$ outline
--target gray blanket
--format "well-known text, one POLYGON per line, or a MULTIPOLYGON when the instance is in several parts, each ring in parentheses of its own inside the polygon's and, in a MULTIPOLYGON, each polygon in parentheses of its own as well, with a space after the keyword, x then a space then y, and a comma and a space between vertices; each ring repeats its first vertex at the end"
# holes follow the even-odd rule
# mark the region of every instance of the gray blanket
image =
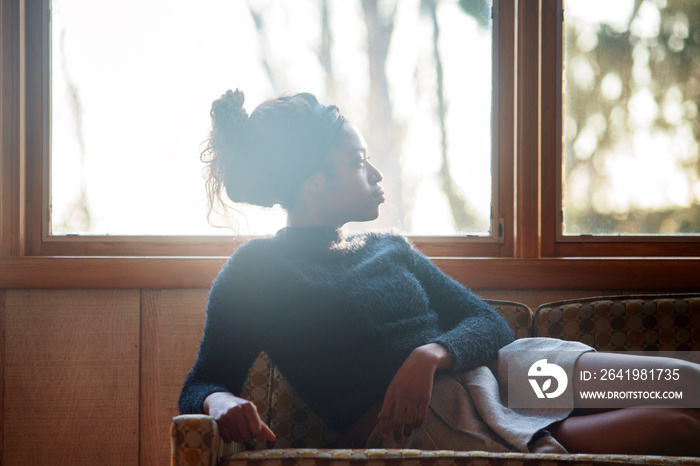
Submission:
POLYGON ((509 379, 511 383, 511 396, 517 390, 535 393, 525 378, 534 365, 533 357, 546 357, 549 364, 556 364, 564 370, 570 382, 576 360, 583 352, 594 351, 590 346, 580 343, 548 338, 522 338, 500 349, 497 360, 488 366, 481 366, 466 372, 452 375, 438 374, 435 379, 430 406, 423 425, 402 441, 397 443, 392 436, 386 440, 382 439, 379 427, 375 428, 367 442, 367 448, 409 448, 429 450, 442 450, 541 453, 567 453, 566 449, 545 430, 548 426, 569 416, 573 409, 573 392, 569 387, 558 399, 555 408, 512 408, 508 406, 509 379), (514 374, 518 374, 517 385, 512 382, 514 374))

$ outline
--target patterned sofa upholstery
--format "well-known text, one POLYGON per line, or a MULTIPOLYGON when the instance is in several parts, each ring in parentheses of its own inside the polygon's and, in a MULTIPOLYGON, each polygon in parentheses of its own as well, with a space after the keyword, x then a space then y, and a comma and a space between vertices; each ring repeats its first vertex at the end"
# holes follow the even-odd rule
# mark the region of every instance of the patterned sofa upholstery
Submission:
MULTIPOLYGON (((317 466, 389 465, 442 466, 476 464, 482 465, 499 464, 517 465, 570 463, 591 464, 700 464, 700 458, 658 457, 615 455, 561 455, 541 454, 398 450, 348 450, 340 448, 343 443, 342 435, 328 428, 295 392, 267 355, 260 353, 252 366, 241 395, 255 403, 261 416, 278 436, 273 445, 261 438, 242 444, 226 444, 219 439, 217 425, 212 418, 200 414, 174 417, 172 427, 172 464, 180 466, 212 466, 217 465, 240 466, 281 466, 290 465, 317 466)), ((497 300, 487 300, 506 320, 518 337, 544 336, 581 341, 602 351, 623 350, 700 350, 700 295, 649 295, 588 298, 544 304, 534 312, 524 304, 497 300)))
POLYGON ((539 337, 549 337, 582 342, 602 351, 700 351, 700 294, 668 294, 660 295, 618 296, 580 299, 543 304, 537 308, 533 324, 532 335, 539 337))

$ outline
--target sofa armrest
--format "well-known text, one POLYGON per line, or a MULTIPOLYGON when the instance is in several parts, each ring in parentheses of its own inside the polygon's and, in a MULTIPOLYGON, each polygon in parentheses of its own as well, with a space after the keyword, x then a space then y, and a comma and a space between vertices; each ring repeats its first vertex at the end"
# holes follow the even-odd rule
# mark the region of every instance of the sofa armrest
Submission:
POLYGON ((220 438, 217 424, 212 417, 207 415, 197 414, 193 415, 181 415, 173 418, 171 429, 171 448, 172 456, 171 465, 176 466, 216 466, 219 458, 226 457, 245 450, 243 443, 226 443, 220 438))
POLYGON ((218 449, 220 440, 217 425, 212 417, 203 415, 182 415, 174 418, 171 426, 172 466, 215 466, 218 459, 218 449))

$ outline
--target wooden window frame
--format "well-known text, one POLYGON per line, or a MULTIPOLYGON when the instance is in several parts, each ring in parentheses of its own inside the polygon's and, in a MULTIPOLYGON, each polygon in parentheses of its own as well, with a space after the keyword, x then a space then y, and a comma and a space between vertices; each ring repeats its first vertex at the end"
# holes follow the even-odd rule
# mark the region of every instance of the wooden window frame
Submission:
MULTIPOLYGON (((700 258, 696 252, 675 250, 673 244, 663 243, 665 254, 648 253, 650 243, 597 243, 588 251, 566 249, 572 244, 556 235, 557 184, 558 180, 557 143, 561 133, 557 127, 561 102, 546 85, 558 65, 550 47, 557 41, 555 23, 557 0, 499 0, 493 23, 499 27, 494 44, 501 79, 493 83, 498 96, 495 105, 501 117, 495 131, 494 183, 499 187, 493 203, 500 215, 494 215, 492 232, 503 225, 503 239, 455 240, 451 238, 415 238, 416 243, 445 273, 478 290, 524 290, 699 291, 700 258)), ((6 0, 0 3, 0 233, 0 288, 207 288, 235 246, 232 238, 134 238, 70 237, 55 241, 44 237, 41 224, 46 220, 42 187, 47 183, 46 159, 36 155, 46 153, 48 116, 44 110, 47 100, 47 82, 36 73, 47 58, 41 31, 31 27, 32 21, 48 21, 42 15, 41 2, 6 0)), ((588 246, 580 241, 572 247, 588 246)))
MULTIPOLYGON (((50 0, 43 0, 35 2, 27 2, 25 15, 27 52, 26 57, 27 146, 26 151, 27 179, 26 228, 26 255, 35 256, 214 256, 228 255, 238 245, 251 237, 211 236, 104 236, 82 235, 52 235, 50 231, 50 118, 50 0)), ((514 87, 508 69, 513 63, 499 63, 499 31, 506 29, 497 26, 500 15, 498 11, 494 22, 493 69, 494 98, 493 129, 492 171, 493 175, 491 232, 490 236, 411 237, 415 244, 428 255, 438 257, 461 257, 476 256, 497 257, 510 254, 506 234, 498 235, 506 223, 512 223, 512 212, 500 205, 498 200, 510 198, 509 193, 499 193, 500 167, 510 165, 500 161, 498 154, 512 154, 512 148, 501 146, 499 132, 512 133, 511 126, 499 124, 501 112, 511 113, 510 106, 499 107, 498 95, 502 87, 514 87)), ((506 116, 505 123, 512 123, 513 119, 506 116)))
POLYGON ((562 196, 563 178, 563 75, 564 61, 563 48, 563 29, 564 21, 563 0, 542 0, 543 5, 542 24, 542 65, 541 70, 543 82, 554 82, 558 85, 542 88, 542 111, 541 115, 542 133, 542 228, 542 255, 546 257, 696 257, 700 255, 700 235, 564 235, 562 196))

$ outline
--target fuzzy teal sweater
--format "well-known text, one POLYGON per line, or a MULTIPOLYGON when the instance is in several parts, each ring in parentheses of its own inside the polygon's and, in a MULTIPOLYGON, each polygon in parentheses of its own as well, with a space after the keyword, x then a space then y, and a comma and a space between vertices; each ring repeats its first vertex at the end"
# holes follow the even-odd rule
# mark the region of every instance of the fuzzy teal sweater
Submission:
POLYGON ((389 234, 364 234, 344 238, 338 230, 320 228, 285 228, 272 237, 248 241, 235 252, 213 283, 208 299, 206 324, 197 359, 185 382, 179 401, 180 413, 201 413, 204 399, 216 390, 239 394, 250 366, 260 351, 265 351, 301 397, 332 428, 342 430, 380 401, 395 373, 414 348, 434 341, 445 347, 454 359, 454 371, 461 371, 485 364, 494 358, 500 348, 514 340, 513 333, 504 320, 481 299, 442 272, 400 236, 389 234))

